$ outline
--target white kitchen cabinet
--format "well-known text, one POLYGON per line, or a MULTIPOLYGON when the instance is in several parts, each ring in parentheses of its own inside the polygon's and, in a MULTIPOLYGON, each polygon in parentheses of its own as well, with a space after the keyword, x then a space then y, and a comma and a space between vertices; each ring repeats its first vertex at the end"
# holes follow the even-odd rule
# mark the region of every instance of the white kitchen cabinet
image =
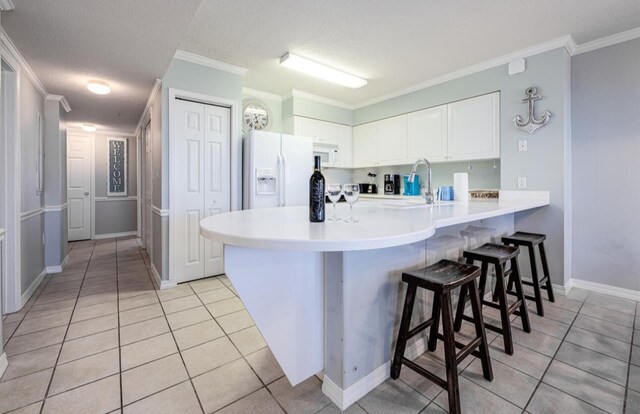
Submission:
POLYGON ((385 119, 375 122, 377 129, 376 139, 377 143, 377 154, 376 165, 399 165, 408 163, 407 148, 407 114, 385 119))
POLYGON ((351 168, 352 162, 352 130, 351 126, 331 122, 318 120, 299 116, 293 116, 293 131, 290 131, 293 135, 311 137, 314 145, 333 145, 338 147, 339 155, 339 167, 346 168, 351 168))
POLYGON ((485 159, 494 159, 500 157, 499 108, 499 93, 493 93, 448 104, 448 156, 447 161, 453 161, 485 159))
POLYGON ((377 122, 363 124, 353 128, 353 154, 352 161, 353 168, 358 168, 375 166, 377 155, 377 122))
POLYGON ((407 128, 408 152, 409 162, 419 158, 426 158, 431 162, 442 162, 447 161, 447 145, 448 141, 447 130, 447 105, 435 107, 415 112, 409 113, 407 117, 407 128))
POLYGON ((337 130, 339 153, 339 166, 342 168, 352 168, 352 150, 353 146, 352 139, 352 127, 345 125, 337 124, 337 130))

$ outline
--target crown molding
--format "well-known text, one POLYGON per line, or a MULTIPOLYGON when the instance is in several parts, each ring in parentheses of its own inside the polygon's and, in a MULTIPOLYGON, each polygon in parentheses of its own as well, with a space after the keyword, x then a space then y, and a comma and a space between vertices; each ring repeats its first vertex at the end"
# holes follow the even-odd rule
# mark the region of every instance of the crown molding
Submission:
POLYGON ((58 101, 62 106, 67 113, 71 111, 71 108, 68 102, 64 96, 60 95, 58 95, 48 94, 45 99, 47 100, 58 101))
POLYGON ((635 39, 640 37, 640 27, 638 27, 633 29, 622 32, 598 39, 585 43, 578 45, 575 50, 574 55, 580 54, 588 52, 605 47, 613 45, 635 39))
POLYGON ((8 11, 15 10, 15 7, 12 0, 0 0, 0 11, 8 11))
POLYGON ((210 58, 193 53, 178 49, 174 54, 174 58, 185 61, 205 66, 219 70, 242 76, 244 76, 248 70, 248 69, 233 65, 210 58))
POLYGON ((355 109, 354 105, 340 101, 297 90, 293 89, 283 95, 282 100, 287 100, 293 97, 301 98, 313 101, 330 105, 347 109, 351 110, 355 109))
POLYGON ((567 35, 558 38, 489 60, 460 69, 428 80, 398 91, 361 102, 355 105, 355 109, 361 108, 417 91, 486 70, 499 66, 507 64, 511 61, 516 59, 525 58, 562 47, 570 54, 576 49, 575 41, 571 35, 567 35))
POLYGON ((152 103, 155 101, 157 95, 161 89, 162 82, 160 79, 156 79, 146 103, 145 108, 140 118, 135 130, 134 135, 137 136, 143 126, 143 122, 147 119, 150 113, 152 103))
POLYGON ((275 101, 282 102, 283 98, 282 96, 275 94, 258 90, 253 89, 245 87, 242 87, 242 94, 253 97, 271 100, 275 101))
POLYGON ((0 44, 4 47, 14 60, 16 60, 24 73, 34 86, 39 93, 45 98, 48 94, 46 89, 27 62, 16 47, 11 39, 4 30, 4 29, 0 27, 0 44))

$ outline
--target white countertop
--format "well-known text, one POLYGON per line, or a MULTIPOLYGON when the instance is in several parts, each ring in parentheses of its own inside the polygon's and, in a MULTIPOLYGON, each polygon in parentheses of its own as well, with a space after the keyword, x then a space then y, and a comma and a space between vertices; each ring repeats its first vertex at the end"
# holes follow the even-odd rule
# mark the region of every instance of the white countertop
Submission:
MULTIPOLYGON (((548 205, 549 201, 547 192, 545 197, 503 197, 499 200, 482 200, 459 203, 409 208, 385 208, 374 202, 359 202, 354 205, 354 215, 360 222, 354 224, 341 222, 310 223, 308 219, 308 208, 304 206, 297 207, 269 208, 237 211, 211 216, 201 221, 201 233, 205 238, 236 246, 277 250, 304 251, 340 251, 363 250, 391 247, 413 243, 431 237, 437 228, 504 215, 548 205)), ((345 218, 349 216, 349 206, 345 203, 339 203, 337 209, 338 217, 345 218)), ((332 215, 332 206, 327 204, 327 218, 332 215)), ((524 195, 528 192, 512 192, 524 195)))

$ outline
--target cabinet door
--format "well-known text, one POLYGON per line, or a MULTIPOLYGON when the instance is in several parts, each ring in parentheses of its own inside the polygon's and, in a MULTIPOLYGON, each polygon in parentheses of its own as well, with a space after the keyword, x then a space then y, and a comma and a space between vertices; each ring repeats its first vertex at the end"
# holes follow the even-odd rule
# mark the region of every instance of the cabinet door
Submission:
POLYGON ((353 147, 352 138, 352 129, 350 126, 342 125, 338 125, 338 136, 339 158, 339 166, 343 168, 352 168, 352 145, 353 147))
POLYGON ((499 93, 494 93, 448 104, 448 152, 449 160, 467 160, 500 158, 499 107, 499 93))
POLYGON ((353 128, 353 156, 352 158, 353 168, 370 167, 375 165, 375 161, 377 141, 377 123, 374 122, 357 126, 353 128))
POLYGON ((339 145, 339 141, 338 130, 339 124, 323 121, 318 121, 320 128, 320 138, 322 143, 326 144, 339 145))
POLYGON ((300 131, 299 135, 312 138, 314 143, 321 143, 322 141, 321 137, 322 133, 321 126, 320 122, 316 120, 308 118, 300 117, 300 131))
POLYGON ((407 115, 402 115, 375 122, 377 125, 377 165, 399 165, 408 163, 407 144, 407 115))
POLYGON ((408 156, 410 161, 420 158, 426 158, 431 162, 437 162, 446 161, 447 157, 447 105, 440 106, 419 111, 408 114, 407 124, 408 136, 408 156))

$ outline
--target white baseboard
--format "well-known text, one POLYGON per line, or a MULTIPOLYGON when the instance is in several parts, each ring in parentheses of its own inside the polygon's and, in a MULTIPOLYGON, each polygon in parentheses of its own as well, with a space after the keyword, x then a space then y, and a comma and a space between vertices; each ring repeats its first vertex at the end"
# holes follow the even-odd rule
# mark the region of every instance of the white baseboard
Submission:
POLYGON ((391 360, 376 369, 345 390, 342 389, 336 384, 325 374, 323 382, 322 391, 326 395, 342 410, 346 409, 380 384, 390 377, 391 360))
POLYGON ((67 265, 70 259, 69 255, 67 255, 63 260, 61 264, 57 266, 50 266, 46 267, 46 273, 49 274, 54 274, 61 273, 67 265))
POLYGON ((120 237, 137 236, 137 231, 130 231, 128 232, 113 233, 101 234, 95 234, 93 238, 97 240, 102 239, 116 238, 120 237))
POLYGON ((162 280, 162 279, 158 272, 153 263, 151 263, 151 265, 150 269, 153 276, 153 280, 156 286, 159 290, 163 290, 171 288, 178 286, 177 285, 176 281, 166 280, 162 280))
POLYGON ((8 366, 8 361, 6 355, 6 353, 2 353, 0 356, 0 377, 2 377, 5 371, 8 366))
POLYGON ((564 285, 552 284, 554 294, 555 293, 564 296, 568 295, 572 287, 572 281, 571 279, 564 285))
POLYGON ((20 308, 22 308, 31 297, 42 281, 44 277, 47 273, 47 269, 46 268, 42 270, 42 271, 32 283, 26 291, 22 294, 21 299, 21 303, 20 308))
POLYGON ((583 289, 591 291, 610 295, 622 298, 636 301, 640 301, 640 291, 616 287, 598 283, 577 279, 571 279, 569 283, 570 283, 571 287, 583 289))

